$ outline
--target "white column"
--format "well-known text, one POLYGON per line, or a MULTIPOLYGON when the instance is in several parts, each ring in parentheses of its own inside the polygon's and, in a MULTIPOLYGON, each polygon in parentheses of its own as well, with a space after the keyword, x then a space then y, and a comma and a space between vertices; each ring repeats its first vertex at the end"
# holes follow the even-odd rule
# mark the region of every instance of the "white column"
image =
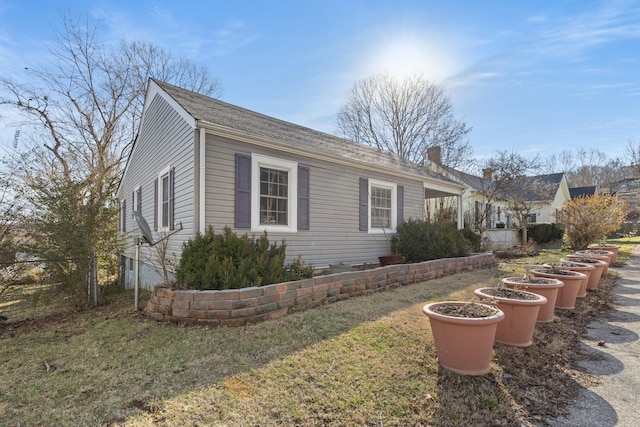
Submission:
POLYGON ((462 195, 458 195, 457 198, 457 203, 458 207, 457 210, 458 214, 457 215, 457 219, 458 229, 460 229, 464 228, 464 220, 463 203, 463 199, 462 195))

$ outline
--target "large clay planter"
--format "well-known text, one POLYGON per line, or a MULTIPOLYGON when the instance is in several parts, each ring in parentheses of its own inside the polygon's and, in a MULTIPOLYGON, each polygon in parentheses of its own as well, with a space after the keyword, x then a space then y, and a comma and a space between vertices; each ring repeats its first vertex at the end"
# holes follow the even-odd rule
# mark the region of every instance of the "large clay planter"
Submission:
POLYGON ((605 268, 607 267, 607 263, 601 260, 583 257, 583 256, 572 254, 574 255, 567 255, 565 259, 574 262, 582 263, 594 266, 594 269, 589 275, 587 289, 593 289, 597 288, 600 281, 601 277, 604 273, 605 268))
POLYGON ((531 272, 535 277, 551 278, 559 280, 565 283, 563 287, 559 288, 555 306, 558 309, 565 309, 569 310, 574 309, 577 297, 582 281, 588 277, 585 274, 567 270, 554 270, 544 268, 546 269, 532 269, 531 272))
POLYGON ((482 375, 488 373, 491 369, 490 364, 497 325, 504 317, 504 312, 494 307, 478 304, 489 308, 492 314, 488 316, 479 318, 457 317, 440 314, 435 311, 439 306, 453 305, 457 307, 468 304, 464 302, 454 302, 448 301, 427 304, 423 308, 424 314, 429 318, 439 363, 445 368, 456 373, 466 375, 482 375))
POLYGON ((599 250, 612 252, 614 254, 611 260, 611 264, 612 263, 616 262, 618 253, 620 248, 620 246, 608 245, 602 245, 598 246, 594 245, 595 246, 590 246, 589 245, 588 250, 599 250))
POLYGON ((504 312, 505 316, 504 320, 498 323, 496 332, 495 341, 505 344, 520 347, 526 347, 531 345, 538 314, 541 306, 547 303, 547 299, 543 296, 530 292, 506 288, 496 288, 487 287, 477 289, 473 292, 482 300, 493 300, 497 302, 498 308, 504 312))
POLYGON ((595 250, 597 251, 588 250, 583 251, 576 251, 575 254, 584 256, 589 258, 596 259, 606 262, 608 266, 604 270, 603 274, 606 274, 608 272, 608 268, 611 263, 611 260, 613 256, 613 252, 607 251, 603 251, 595 250))
POLYGON ((586 276, 581 282, 577 297, 586 297, 588 288, 589 278, 592 271, 595 270, 595 267, 589 264, 585 264, 571 261, 565 259, 561 259, 558 263, 548 264, 546 263, 542 265, 546 268, 558 268, 566 270, 579 272, 585 274, 586 276))
POLYGON ((546 323, 553 322, 554 310, 559 289, 565 285, 561 280, 546 278, 525 278, 521 277, 509 277, 501 279, 502 283, 509 288, 528 291, 543 296, 547 299, 546 303, 540 306, 537 318, 537 323, 546 323))

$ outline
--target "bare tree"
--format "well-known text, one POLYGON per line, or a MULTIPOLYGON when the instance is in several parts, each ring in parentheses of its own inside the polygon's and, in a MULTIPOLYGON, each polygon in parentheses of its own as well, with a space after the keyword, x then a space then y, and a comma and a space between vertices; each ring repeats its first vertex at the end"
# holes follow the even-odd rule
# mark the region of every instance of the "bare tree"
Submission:
POLYGON ((526 244, 528 239, 527 234, 527 227, 529 223, 529 218, 535 207, 536 203, 548 199, 550 185, 545 181, 543 176, 526 176, 534 172, 539 171, 541 162, 537 156, 531 158, 525 157, 515 152, 497 151, 486 163, 486 167, 492 171, 492 185, 490 194, 492 198, 506 201, 511 214, 517 219, 521 234, 522 243, 526 244))
POLYGON ((454 116, 452 104, 443 86, 434 83, 422 76, 414 75, 401 80, 386 74, 379 74, 356 82, 337 116, 337 127, 340 134, 352 140, 391 152, 405 159, 418 163, 424 163, 427 159, 427 148, 437 146, 441 148, 442 164, 454 168, 466 167, 471 161, 471 148, 466 137, 471 130, 463 121, 457 120, 454 116))
POLYGON ((589 149, 579 148, 575 150, 565 150, 558 155, 554 154, 548 157, 544 162, 545 168, 545 172, 552 173, 562 171, 566 174, 569 187, 579 187, 594 186, 607 187, 611 183, 619 180, 623 178, 623 161, 617 158, 609 159, 606 154, 596 149, 589 149))
POLYGON ((631 159, 631 164, 635 169, 637 174, 640 176, 640 140, 636 141, 629 140, 626 147, 626 150, 631 159))
MULTIPOLYGON (((143 97, 149 76, 157 77, 211 96, 221 93, 218 82, 210 77, 207 71, 183 59, 175 59, 167 52, 151 44, 122 42, 112 47, 101 40, 97 27, 88 21, 79 21, 63 15, 63 26, 51 50, 52 61, 45 66, 28 70, 35 84, 25 85, 8 78, 0 79, 0 104, 11 105, 24 115, 23 127, 31 126, 33 130, 24 150, 13 159, 12 167, 20 181, 24 199, 30 202, 29 212, 38 234, 38 251, 50 256, 84 259, 96 252, 106 258, 113 257, 117 209, 115 195, 124 162, 132 146, 141 115, 143 97)), ((74 268, 78 278, 87 277, 78 263, 74 268)), ((69 277, 70 266, 64 265, 59 267, 69 277)))

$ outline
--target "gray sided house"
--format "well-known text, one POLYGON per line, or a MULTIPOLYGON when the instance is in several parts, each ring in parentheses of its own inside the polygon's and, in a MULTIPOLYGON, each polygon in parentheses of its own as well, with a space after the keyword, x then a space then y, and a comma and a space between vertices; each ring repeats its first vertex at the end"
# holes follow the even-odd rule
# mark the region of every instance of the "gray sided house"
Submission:
POLYGON ((377 257, 389 253, 387 240, 395 232, 397 225, 409 218, 423 218, 427 198, 455 195, 461 205, 463 186, 436 173, 383 151, 263 115, 152 79, 149 83, 139 132, 126 166, 118 194, 121 205, 118 236, 124 250, 121 265, 126 284, 131 288, 133 281, 135 243, 141 232, 132 216, 132 210, 141 214, 149 224, 155 241, 173 232, 166 245, 141 246, 140 284, 149 288, 163 281, 161 255, 165 255, 168 271, 174 271, 180 257, 183 242, 212 227, 218 233, 227 225, 238 234, 261 234, 266 230, 270 240, 287 243, 287 263, 301 255, 304 262, 318 268, 341 262, 356 264, 377 263, 377 257))

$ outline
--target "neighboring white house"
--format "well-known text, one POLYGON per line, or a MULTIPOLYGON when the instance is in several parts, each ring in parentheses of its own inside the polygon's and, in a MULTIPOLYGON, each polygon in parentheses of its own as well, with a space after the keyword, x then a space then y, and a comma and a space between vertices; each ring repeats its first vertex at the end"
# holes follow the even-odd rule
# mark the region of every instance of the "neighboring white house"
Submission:
MULTIPOLYGON (((398 224, 409 218, 424 218, 425 199, 447 195, 455 197, 459 212, 458 225, 462 226, 462 195, 464 186, 430 170, 402 159, 390 153, 260 114, 153 79, 148 86, 140 129, 126 166, 118 192, 120 204, 119 239, 125 249, 121 258, 126 283, 130 286, 133 279, 133 258, 135 242, 141 233, 132 218, 132 209, 141 214, 152 228, 155 240, 169 233, 176 233, 168 241, 166 252, 174 268, 181 253, 182 243, 211 226, 219 233, 226 225, 239 234, 268 232, 271 241, 287 240, 287 263, 301 254, 303 261, 320 268, 336 262, 357 264, 377 262, 377 257, 388 253, 387 237, 394 233, 398 224)), ((141 285, 149 287, 162 282, 156 249, 142 245, 141 285)))
MULTIPOLYGON (((560 173, 520 178, 515 186, 521 193, 517 195, 507 194, 498 194, 494 189, 494 184, 491 170, 487 169, 483 170, 483 176, 478 176, 450 168, 441 164, 439 147, 433 147, 428 150, 429 166, 434 172, 441 174, 465 186, 463 197, 464 215, 466 223, 476 230, 482 230, 486 246, 491 249, 501 249, 520 244, 518 216, 512 210, 512 200, 517 198, 530 207, 528 223, 556 223, 560 221, 564 202, 571 198, 565 175, 560 173)), ((446 197, 439 200, 431 199, 425 202, 425 215, 434 219, 440 219, 455 208, 451 203, 447 203, 446 197)))
POLYGON ((571 200, 571 196, 564 172, 523 178, 523 188, 532 187, 536 186, 542 189, 537 191, 529 191, 526 196, 527 201, 531 203, 531 213, 528 223, 556 223, 561 222, 562 216, 562 208, 565 202, 571 200))

